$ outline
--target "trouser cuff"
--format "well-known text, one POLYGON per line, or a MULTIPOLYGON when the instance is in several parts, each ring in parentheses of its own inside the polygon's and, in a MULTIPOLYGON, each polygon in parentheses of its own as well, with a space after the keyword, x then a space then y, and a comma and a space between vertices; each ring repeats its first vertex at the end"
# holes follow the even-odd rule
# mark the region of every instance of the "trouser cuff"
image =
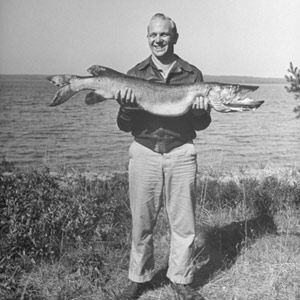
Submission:
POLYGON ((144 275, 141 276, 133 274, 130 272, 129 273, 129 277, 128 275, 129 280, 140 283, 151 281, 151 280, 154 276, 155 272, 154 271, 144 275))
POLYGON ((193 277, 184 277, 184 278, 180 276, 169 276, 167 273, 167 276, 171 282, 179 284, 191 284, 193 281, 193 277))

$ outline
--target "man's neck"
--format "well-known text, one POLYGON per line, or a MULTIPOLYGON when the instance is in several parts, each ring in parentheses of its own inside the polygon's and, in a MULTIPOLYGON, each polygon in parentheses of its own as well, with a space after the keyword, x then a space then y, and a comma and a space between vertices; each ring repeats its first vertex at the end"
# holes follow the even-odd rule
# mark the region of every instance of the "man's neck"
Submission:
POLYGON ((173 55, 171 55, 167 57, 162 58, 158 58, 153 55, 152 56, 153 61, 157 64, 162 66, 163 67, 167 67, 174 63, 175 60, 176 62, 176 57, 174 53, 173 55))
POLYGON ((174 59, 170 60, 170 62, 168 63, 163 63, 156 57, 152 55, 152 60, 153 62, 160 71, 162 76, 166 79, 168 76, 172 68, 176 62, 176 58, 174 55, 174 59))

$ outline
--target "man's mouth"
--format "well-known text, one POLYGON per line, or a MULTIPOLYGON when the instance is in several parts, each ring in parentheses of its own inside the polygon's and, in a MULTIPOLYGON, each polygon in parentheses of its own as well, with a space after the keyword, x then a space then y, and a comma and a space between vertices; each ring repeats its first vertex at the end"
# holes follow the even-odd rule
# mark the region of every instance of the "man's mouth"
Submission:
POLYGON ((164 50, 166 46, 165 45, 161 46, 157 45, 154 45, 153 48, 159 51, 162 50, 164 50))

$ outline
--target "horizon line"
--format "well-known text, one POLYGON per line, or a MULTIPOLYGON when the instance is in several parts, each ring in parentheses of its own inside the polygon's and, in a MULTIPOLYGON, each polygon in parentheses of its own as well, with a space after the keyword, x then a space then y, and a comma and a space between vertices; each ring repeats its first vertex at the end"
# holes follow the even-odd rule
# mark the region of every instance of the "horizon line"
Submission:
MULTIPOLYGON (((251 75, 221 75, 207 74, 203 74, 203 77, 207 76, 216 77, 245 77, 250 78, 272 79, 281 79, 285 80, 285 76, 284 75, 281 77, 269 76, 251 75)), ((51 76, 55 73, 0 73, 0 76, 51 76)), ((57 73, 60 74, 64 74, 62 73, 57 73)))

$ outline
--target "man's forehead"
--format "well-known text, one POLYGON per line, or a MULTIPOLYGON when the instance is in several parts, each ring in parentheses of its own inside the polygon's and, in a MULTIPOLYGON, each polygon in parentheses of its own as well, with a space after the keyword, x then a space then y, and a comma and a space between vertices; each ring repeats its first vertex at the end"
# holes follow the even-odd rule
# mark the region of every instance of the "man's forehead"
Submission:
POLYGON ((160 18, 156 18, 156 19, 151 20, 148 27, 148 32, 157 31, 162 31, 171 32, 172 30, 171 22, 169 20, 165 20, 160 18))

